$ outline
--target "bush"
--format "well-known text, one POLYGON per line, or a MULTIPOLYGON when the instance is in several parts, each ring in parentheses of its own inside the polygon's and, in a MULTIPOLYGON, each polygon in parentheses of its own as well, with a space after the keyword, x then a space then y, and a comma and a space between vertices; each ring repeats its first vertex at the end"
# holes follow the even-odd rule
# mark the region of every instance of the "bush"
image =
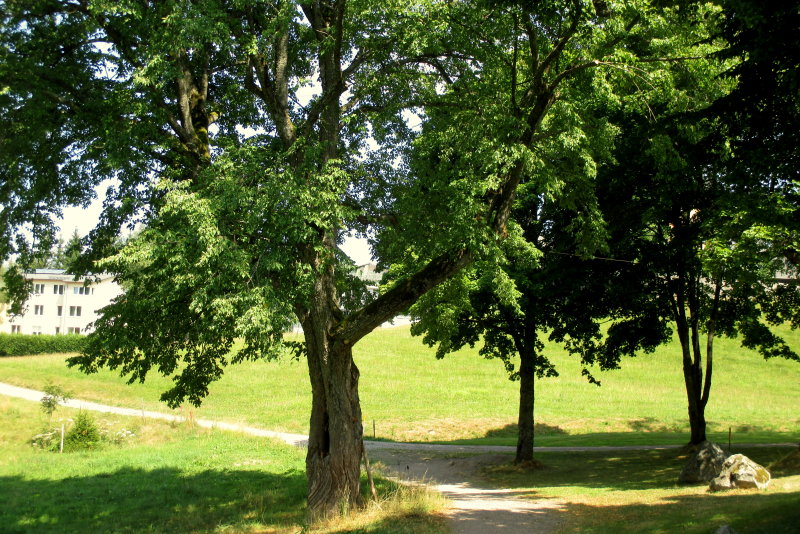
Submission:
POLYGON ((47 414, 48 418, 52 416, 53 413, 61 403, 67 401, 69 398, 69 393, 59 386, 51 383, 48 383, 44 388, 45 395, 42 398, 40 402, 42 410, 47 414))
POLYGON ((48 451, 54 452, 58 452, 60 448, 60 429, 56 428, 52 428, 50 429, 46 429, 31 438, 30 442, 32 446, 48 451))
POLYGON ((80 352, 85 348, 86 342, 86 337, 76 334, 53 335, 0 334, 0 356, 17 356, 50 353, 67 353, 80 352))
MULTIPOLYGON (((98 449, 104 445, 122 445, 136 438, 136 434, 131 430, 119 427, 105 420, 98 422, 88 413, 80 411, 76 416, 65 423, 64 446, 64 452, 71 452, 98 449)), ((29 443, 35 448, 51 452, 60 452, 62 426, 50 424, 43 427, 41 431, 30 439, 29 443)))
POLYGON ((81 411, 75 417, 72 425, 65 435, 64 442, 64 451, 71 451, 93 449, 99 446, 101 441, 101 437, 99 429, 94 419, 89 413, 81 411))

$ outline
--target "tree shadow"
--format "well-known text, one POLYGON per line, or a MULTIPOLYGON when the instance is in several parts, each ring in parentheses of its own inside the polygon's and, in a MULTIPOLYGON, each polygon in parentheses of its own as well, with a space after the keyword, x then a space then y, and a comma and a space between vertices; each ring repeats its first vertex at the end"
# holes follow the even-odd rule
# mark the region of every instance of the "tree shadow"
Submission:
MULTIPOLYGON (((511 464, 511 456, 500 457, 482 471, 487 481, 494 487, 515 488, 556 487, 578 487, 611 490, 648 490, 669 488, 677 485, 678 476, 687 459, 687 453, 680 449, 649 450, 554 452, 537 453, 536 457, 544 466, 533 470, 520 468, 511 464)), ((762 465, 769 467, 785 458, 794 449, 779 447, 734 448, 732 452, 740 452, 762 465)), ((800 474, 800 462, 785 462, 776 471, 776 476, 787 476, 800 474)))
MULTIPOLYGON (((518 432, 518 424, 512 423, 499 428, 488 430, 483 437, 488 438, 504 438, 508 437, 516 439, 518 432)), ((564 435, 568 433, 558 426, 550 425, 543 423, 535 423, 534 428, 534 433, 536 436, 555 435, 564 435)))
POLYGON ((301 525, 305 515, 306 478, 302 472, 291 470, 279 475, 249 470, 211 470, 192 472, 168 468, 153 469, 121 468, 114 472, 49 480, 41 479, 31 480, 20 476, 0 477, 0 530, 5 533, 107 532, 124 533, 191 533, 212 531, 223 525, 263 524, 277 526, 301 525))
POLYGON ((655 418, 649 417, 639 419, 628 421, 627 425, 632 431, 639 432, 681 432, 683 427, 669 426, 655 418))
POLYGON ((620 505, 595 505, 572 503, 565 506, 563 513, 568 516, 575 529, 585 534, 615 532, 622 534, 637 532, 664 532, 707 533, 716 531, 720 526, 727 524, 740 534, 797 534, 800 523, 800 509, 797 505, 798 493, 770 493, 749 491, 735 494, 718 494, 678 495, 664 498, 654 503, 640 503, 620 505))
POLYGON ((604 534, 611 532, 626 534, 649 532, 679 532, 691 534, 707 534, 728 523, 740 534, 797 534, 800 523, 800 507, 796 506, 797 493, 760 493, 748 492, 740 494, 710 494, 673 496, 651 503, 615 504, 590 504, 573 502, 551 503, 534 503, 531 507, 505 510, 498 514, 487 513, 484 509, 460 510, 457 519, 458 527, 468 532, 502 532, 514 533, 528 530, 540 532, 556 531, 604 534))
MULTIPOLYGON (((536 423, 534 437, 536 447, 607 447, 648 445, 682 446, 688 444, 691 436, 686 428, 668 425, 654 418, 647 417, 628 421, 625 424, 630 430, 572 434, 560 426, 536 423)), ((728 431, 707 431, 708 439, 727 446, 729 435, 734 445, 753 443, 789 443, 797 441, 796 434, 753 425, 741 425, 732 428, 730 436, 728 431)), ((480 438, 438 440, 434 443, 458 445, 501 445, 515 447, 518 434, 518 425, 513 423, 487 430, 480 438)), ((386 439, 378 439, 374 441, 393 441, 386 439)), ((710 427, 717 426, 709 422, 710 427)))

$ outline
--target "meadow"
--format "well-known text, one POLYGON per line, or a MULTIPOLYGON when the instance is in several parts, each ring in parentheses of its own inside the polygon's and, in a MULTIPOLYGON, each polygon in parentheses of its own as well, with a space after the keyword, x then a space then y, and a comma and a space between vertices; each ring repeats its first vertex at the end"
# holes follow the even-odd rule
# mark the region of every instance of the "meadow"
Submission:
MULTIPOLYGON (((384 500, 342 518, 310 527, 306 515, 303 452, 269 440, 135 418, 102 416, 103 426, 133 429, 131 442, 86 453, 55 454, 32 449, 27 440, 46 422, 36 403, 0 397, 0 524, 10 532, 179 532, 220 533, 447 532, 441 512, 447 505, 431 493, 409 493, 383 478, 378 481, 384 500)), ((527 469, 510 466, 510 455, 480 475, 482 484, 513 489, 516 496, 557 501, 556 513, 563 517, 560 533, 711 532, 715 525, 730 523, 741 533, 791 532, 800 521, 796 504, 800 490, 800 460, 791 448, 740 448, 746 442, 797 442, 800 431, 800 364, 786 360, 765 361, 729 340, 719 340, 713 386, 707 413, 712 437, 727 446, 728 429, 732 429, 733 447, 772 469, 775 478, 769 490, 710 495, 704 486, 678 486, 675 482, 686 453, 682 449, 574 453, 538 452, 541 469, 527 469)), ((367 437, 401 440, 458 443, 514 444, 518 383, 509 381, 500 362, 480 358, 475 348, 439 359, 404 327, 377 330, 356 347, 356 360, 361 371, 361 396, 367 437)), ((682 444, 688 440, 679 348, 674 344, 622 362, 621 369, 596 374, 603 386, 590 385, 581 375, 578 363, 553 346, 546 347, 561 376, 537 382, 537 445, 682 444)), ((183 415, 295 432, 306 432, 310 392, 304 361, 248 362, 229 368, 200 408, 181 406, 183 415)), ((0 381, 37 389, 53 382, 76 398, 129 407, 169 411, 158 398, 169 385, 169 379, 153 374, 145 383, 129 385, 114 372, 105 370, 90 376, 65 367, 64 354, 0 358, 0 381)), ((60 407, 54 417, 67 418, 75 412, 60 407)), ((793 346, 800 346, 798 334, 788 331, 793 346)))
MULTIPOLYGON (((376 330, 355 347, 355 358, 361 372, 360 389, 366 437, 378 439, 514 445, 516 437, 518 383, 509 380, 500 362, 479 357, 476 349, 466 349, 437 361, 432 350, 410 335, 407 326, 376 330)), ((546 351, 561 375, 536 381, 537 445, 681 444, 688 440, 687 412, 679 349, 676 342, 655 351, 622 361, 620 369, 606 372, 593 371, 602 386, 593 385, 580 375, 580 364, 557 347, 548 344, 546 351)), ((800 437, 800 363, 775 359, 766 361, 755 353, 741 348, 736 340, 720 339, 715 344, 715 367, 711 397, 706 413, 711 438, 726 443, 731 430, 733 442, 794 442, 800 437)), ((201 407, 184 406, 179 410, 188 415, 299 433, 307 432, 311 392, 305 362, 288 359, 277 361, 254 361, 229 367, 220 381, 213 383, 201 407)), ((76 398, 129 407, 170 411, 158 398, 170 385, 170 379, 152 373, 143 384, 128 385, 116 372, 104 370, 90 376, 66 367, 64 354, 0 358, 0 381, 40 390, 48 381, 59 384, 76 398)), ((791 346, 800 347, 800 333, 786 330, 791 346)))
MULTIPOLYGON (((0 532, 20 534, 144 533, 153 534, 223 533, 326 534, 335 532, 433 534, 448 532, 439 511, 444 503, 440 496, 421 488, 402 488, 382 478, 377 481, 383 499, 345 517, 339 517, 310 526, 307 517, 304 451, 275 441, 226 432, 202 429, 188 423, 172 424, 133 417, 95 415, 98 426, 116 433, 123 429, 131 433, 122 444, 106 443, 96 450, 58 454, 33 448, 28 441, 49 422, 36 403, 0 396, 0 508, 0 532)), ((75 416, 77 411, 59 407, 50 423, 58 424, 75 416)))

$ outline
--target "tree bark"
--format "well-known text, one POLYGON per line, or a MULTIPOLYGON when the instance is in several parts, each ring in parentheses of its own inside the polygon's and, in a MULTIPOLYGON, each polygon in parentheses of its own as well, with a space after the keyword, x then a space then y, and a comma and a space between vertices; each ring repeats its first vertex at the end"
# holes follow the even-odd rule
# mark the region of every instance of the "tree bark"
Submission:
POLYGON ((306 466, 308 481, 308 504, 312 514, 318 517, 345 510, 360 503, 360 462, 363 451, 363 426, 358 391, 359 371, 352 357, 352 347, 331 337, 318 322, 310 318, 303 326, 307 345, 309 370, 312 388, 312 405, 306 466))
POLYGON ((520 353, 520 390, 518 424, 518 436, 515 460, 516 464, 534 460, 534 423, 535 379, 535 355, 525 351, 520 353))
POLYGON ((704 404, 702 400, 702 374, 700 370, 700 354, 695 350, 693 359, 693 346, 699 350, 699 346, 692 338, 690 321, 686 315, 686 305, 684 277, 680 276, 677 281, 677 290, 673 295, 672 301, 674 318, 682 352, 682 362, 685 386, 687 394, 690 429, 690 444, 694 445, 706 441, 706 425, 704 413, 704 404))

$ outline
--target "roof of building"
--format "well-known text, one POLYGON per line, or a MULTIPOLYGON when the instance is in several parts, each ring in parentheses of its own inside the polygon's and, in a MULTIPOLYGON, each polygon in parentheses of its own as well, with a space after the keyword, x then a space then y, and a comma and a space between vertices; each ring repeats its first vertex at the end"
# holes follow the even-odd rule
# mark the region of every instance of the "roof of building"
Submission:
POLYGON ((94 280, 103 281, 112 278, 112 275, 106 273, 98 275, 86 277, 87 276, 76 276, 67 272, 66 270, 62 269, 42 268, 26 273, 25 276, 28 280, 35 281, 39 280, 52 281, 75 282, 83 283, 87 280, 94 280))
POLYGON ((363 281, 368 282, 375 282, 379 283, 382 279, 384 272, 378 272, 376 264, 372 263, 369 263, 358 266, 356 272, 356 276, 363 281))

